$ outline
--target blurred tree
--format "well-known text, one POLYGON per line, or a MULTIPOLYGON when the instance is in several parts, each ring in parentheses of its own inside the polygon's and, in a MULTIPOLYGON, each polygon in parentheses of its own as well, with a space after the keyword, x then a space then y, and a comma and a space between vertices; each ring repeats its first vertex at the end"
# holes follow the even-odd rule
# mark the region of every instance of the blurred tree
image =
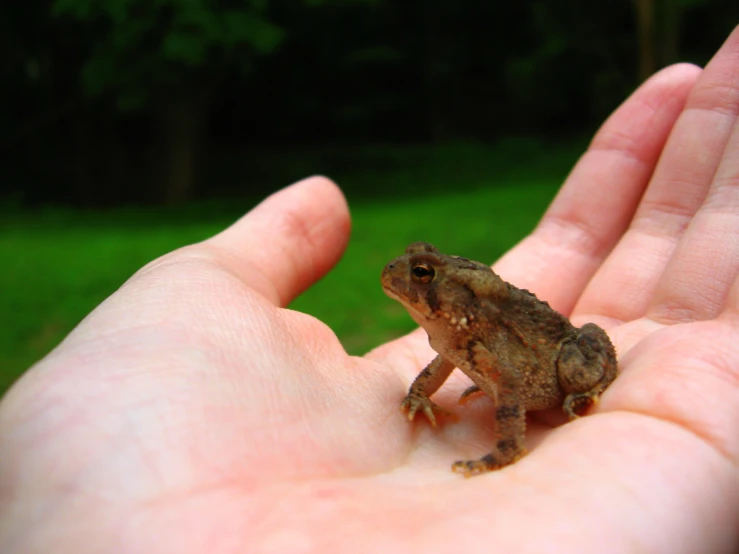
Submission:
POLYGON ((29 178, 37 182, 59 170, 52 164, 39 164, 39 160, 53 161, 59 138, 56 129, 57 122, 80 108, 80 103, 75 94, 75 82, 67 66, 74 65, 80 54, 75 36, 62 33, 49 13, 52 0, 42 0, 35 2, 6 4, 0 19, 0 50, 4 53, 0 58, 0 100, 6 108, 0 112, 0 151, 15 163, 5 163, 6 180, 8 171, 12 179, 29 178), (26 171, 20 171, 21 164, 25 166, 26 171))
POLYGON ((637 36, 639 47, 639 80, 643 81, 654 73, 657 67, 657 63, 655 51, 654 22, 655 15, 654 10, 655 0, 634 0, 635 11, 637 27, 637 36))
MULTIPOLYGON (((640 82, 645 80, 660 68, 680 60, 680 38, 685 13, 693 8, 707 4, 709 0, 633 0, 635 11, 639 49, 638 77, 640 82)), ((722 11, 722 6, 714 4, 718 12, 722 11)))
POLYGON ((633 64, 635 45, 633 24, 630 5, 619 2, 592 2, 588 0, 569 0, 565 2, 554 2, 550 0, 535 0, 527 2, 521 18, 522 22, 518 46, 504 62, 504 74, 510 113, 515 114, 517 128, 537 132, 549 129, 577 129, 595 123, 616 106, 633 85, 633 64))
POLYGON ((140 110, 147 107, 155 118, 157 138, 152 155, 158 182, 166 202, 181 202, 193 197, 198 143, 207 109, 226 69, 236 64, 245 73, 253 68, 257 58, 273 51, 283 38, 284 31, 266 18, 267 0, 249 0, 237 6, 226 0, 55 0, 54 14, 74 17, 80 24, 80 31, 90 42, 90 50, 82 72, 82 80, 87 94, 112 96, 120 110, 140 110))
POLYGON ((633 88, 639 76, 678 59, 704 63, 739 18, 737 0, 635 0, 623 2, 531 0, 501 3, 478 0, 123 0, 38 0, 0 3, 0 79, 0 101, 13 108, 0 113, 0 152, 11 153, 9 163, 0 164, 0 188, 11 182, 20 201, 107 205, 125 202, 180 202, 197 195, 263 193, 273 185, 319 167, 328 172, 341 163, 354 167, 357 161, 339 162, 334 147, 313 149, 311 155, 323 157, 295 167, 261 154, 272 145, 279 145, 277 151, 321 143, 471 139, 489 140, 517 134, 560 135, 589 131, 633 88), (199 165, 204 178, 195 179, 199 165))

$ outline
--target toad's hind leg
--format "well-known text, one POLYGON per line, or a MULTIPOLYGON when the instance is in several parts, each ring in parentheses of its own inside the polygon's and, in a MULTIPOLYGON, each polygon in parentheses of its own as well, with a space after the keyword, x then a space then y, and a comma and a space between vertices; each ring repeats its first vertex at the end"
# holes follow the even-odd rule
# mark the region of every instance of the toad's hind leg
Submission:
POLYGON ((564 344, 561 350, 558 362, 558 374, 560 383, 567 395, 563 404, 563 408, 570 420, 580 417, 591 405, 597 403, 600 395, 613 381, 617 374, 617 362, 615 350, 608 336, 604 330, 592 323, 588 323, 579 330, 577 340, 564 344))
POLYGON ((520 378, 515 368, 506 367, 492 356, 479 356, 476 351, 474 362, 479 377, 480 372, 486 377, 478 380, 480 389, 493 399, 497 400, 495 416, 496 422, 495 443, 494 450, 478 460, 459 461, 452 463, 452 470, 467 477, 501 468, 514 462, 526 454, 525 443, 525 408, 518 390, 520 378), (490 367, 493 362, 497 367, 490 367))
POLYGON ((520 405, 501 405, 496 410, 496 419, 497 427, 495 449, 478 460, 464 461, 457 461, 452 464, 452 470, 467 477, 491 471, 510 465, 525 455, 526 451, 524 439, 525 433, 525 412, 520 405))

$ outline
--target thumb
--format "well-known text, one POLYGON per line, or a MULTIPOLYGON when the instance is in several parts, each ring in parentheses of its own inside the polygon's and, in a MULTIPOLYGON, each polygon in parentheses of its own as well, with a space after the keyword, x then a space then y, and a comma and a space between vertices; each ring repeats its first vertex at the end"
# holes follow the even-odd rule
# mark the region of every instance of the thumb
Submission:
POLYGON ((273 194, 227 229, 202 244, 210 249, 215 261, 233 273, 255 290, 277 305, 285 306, 332 268, 341 256, 348 242, 350 227, 350 218, 347 204, 338 186, 325 177, 310 177, 273 194))

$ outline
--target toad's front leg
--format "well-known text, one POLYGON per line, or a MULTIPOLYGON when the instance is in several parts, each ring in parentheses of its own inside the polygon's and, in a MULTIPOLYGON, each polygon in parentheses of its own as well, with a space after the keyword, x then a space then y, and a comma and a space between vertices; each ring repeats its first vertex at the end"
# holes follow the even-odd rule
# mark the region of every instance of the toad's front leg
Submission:
POLYGON ((433 427, 439 427, 434 413, 449 416, 449 412, 432 402, 429 397, 438 390, 453 370, 455 366, 440 356, 436 356, 416 378, 412 384, 407 395, 401 404, 401 410, 407 414, 409 421, 413 420, 417 411, 421 410, 433 427))
POLYGON ((496 421, 495 443, 494 450, 478 460, 460 461, 452 463, 452 470, 467 477, 501 468, 514 462, 526 454, 525 441, 525 408, 519 392, 521 380, 517 370, 509 364, 501 360, 479 343, 472 347, 472 355, 469 364, 460 364, 462 370, 471 378, 479 388, 495 401, 496 407, 495 417, 496 421))

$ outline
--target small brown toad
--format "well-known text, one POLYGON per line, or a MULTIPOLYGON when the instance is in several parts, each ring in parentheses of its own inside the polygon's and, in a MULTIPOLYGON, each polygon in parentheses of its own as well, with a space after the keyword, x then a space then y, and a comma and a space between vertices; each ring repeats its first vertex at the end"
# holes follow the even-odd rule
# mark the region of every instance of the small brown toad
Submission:
POLYGON ((590 406, 616 377, 617 365, 615 350, 605 331, 591 322, 578 329, 565 317, 531 293, 505 282, 485 264, 441 253, 432 245, 420 242, 409 245, 405 253, 384 267, 381 284, 388 295, 403 304, 415 321, 427 331, 430 345, 438 354, 415 379, 401 405, 411 421, 420 409, 433 426, 437 426, 435 414, 445 412, 428 398, 440 387, 456 366, 475 383, 461 395, 460 402, 480 390, 492 399, 496 407, 496 443, 493 451, 478 460, 454 462, 452 469, 467 476, 492 470, 511 464, 525 454, 525 412, 561 406, 570 419, 575 419, 590 406))

